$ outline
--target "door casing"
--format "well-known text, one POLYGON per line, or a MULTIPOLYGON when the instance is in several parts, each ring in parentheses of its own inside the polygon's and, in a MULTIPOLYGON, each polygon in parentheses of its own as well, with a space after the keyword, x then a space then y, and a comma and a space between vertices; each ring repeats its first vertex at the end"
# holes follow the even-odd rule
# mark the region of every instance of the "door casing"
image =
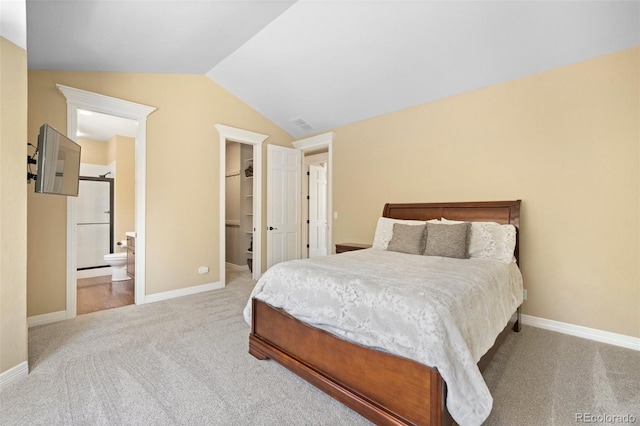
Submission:
POLYGON ((219 260, 220 282, 221 286, 225 287, 226 258, 225 229, 225 219, 226 189, 225 180, 226 158, 226 142, 230 141, 253 145, 253 201, 254 223, 252 279, 257 280, 261 277, 262 252, 262 143, 270 136, 220 124, 215 125, 220 137, 219 143, 220 147, 219 160, 220 175, 219 182, 219 260))
MULTIPOLYGON (((78 127, 78 109, 84 109, 136 120, 138 125, 135 141, 135 202, 136 252, 136 276, 134 294, 134 300, 136 304, 145 304, 146 283, 145 264, 146 240, 146 118, 157 108, 58 84, 57 87, 67 100, 67 133, 68 137, 75 140, 78 127)), ((66 302, 66 319, 76 318, 77 288, 77 236, 76 197, 67 197, 67 231, 66 302)))
POLYGON ((333 141, 335 137, 335 132, 327 132, 325 133, 292 142, 292 144, 295 148, 301 150, 303 154, 326 150, 327 152, 327 184, 326 189, 327 193, 326 197, 327 201, 327 247, 328 249, 327 254, 333 254, 332 233, 333 228, 332 224, 333 220, 332 189, 333 178, 332 177, 333 163, 332 159, 333 155, 333 141))

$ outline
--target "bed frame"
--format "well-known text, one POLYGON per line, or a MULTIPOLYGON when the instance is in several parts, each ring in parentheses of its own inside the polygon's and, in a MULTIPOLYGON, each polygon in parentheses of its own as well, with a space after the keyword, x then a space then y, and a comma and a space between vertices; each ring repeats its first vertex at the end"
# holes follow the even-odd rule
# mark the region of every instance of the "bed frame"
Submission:
MULTIPOLYGON (((253 298, 252 326, 249 342, 249 353, 260 360, 272 359, 378 425, 448 425, 453 422, 446 408, 446 384, 437 370, 414 361, 358 345, 306 324, 294 318, 281 309, 276 308, 253 298)), ((444 217, 451 220, 488 221, 514 225, 519 230, 520 200, 499 202, 428 203, 408 204, 386 204, 382 215, 389 218, 426 220, 444 217)), ((481 372, 486 367, 504 339, 512 329, 520 331, 520 308, 518 308, 502 333, 498 336, 494 345, 478 362, 481 372)), ((518 233, 515 254, 519 258, 518 233)))

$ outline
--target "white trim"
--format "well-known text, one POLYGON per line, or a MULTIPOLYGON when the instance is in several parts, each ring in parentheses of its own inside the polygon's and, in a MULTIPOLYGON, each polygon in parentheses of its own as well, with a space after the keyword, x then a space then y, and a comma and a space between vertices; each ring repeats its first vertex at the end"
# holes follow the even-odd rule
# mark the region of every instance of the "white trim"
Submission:
POLYGON ((640 338, 605 331, 571 324, 523 314, 521 316, 522 324, 557 332, 574 336, 591 340, 640 351, 640 338))
POLYGON ((328 219, 327 223, 328 227, 327 234, 327 240, 328 254, 333 253, 332 233, 333 235, 333 223, 332 192, 333 176, 332 178, 333 168, 333 150, 332 145, 336 132, 328 132, 325 133, 295 141, 292 144, 295 148, 300 150, 304 153, 319 149, 327 148, 328 155, 327 166, 327 203, 328 219))
POLYGON ((27 318, 27 323, 29 328, 36 326, 48 324, 61 321, 68 319, 67 311, 56 311, 58 312, 53 312, 45 314, 33 316, 27 318))
POLYGON ((218 282, 213 282, 215 283, 211 283, 188 287, 182 289, 172 290, 170 291, 146 295, 145 299, 145 303, 152 303, 156 302, 175 298, 219 289, 223 287, 222 283, 218 282))
POLYGON ((328 132, 322 134, 294 141, 292 144, 295 148, 306 152, 317 149, 322 149, 327 147, 331 145, 335 136, 335 132, 328 132))
POLYGON ((157 109, 157 108, 113 97, 58 84, 57 88, 62 92, 68 103, 73 103, 77 108, 90 110, 136 120, 140 118, 145 118, 157 109))
POLYGON ((225 262, 225 265, 227 269, 237 271, 247 271, 249 270, 248 265, 239 265, 228 262, 225 262))
POLYGON ((220 170, 219 189, 219 256, 220 282, 223 288, 225 284, 226 252, 225 237, 225 219, 226 187, 225 182, 226 160, 226 142, 230 141, 253 145, 253 210, 254 214, 253 257, 252 278, 256 280, 261 277, 262 242, 262 157, 262 143, 270 136, 220 124, 215 125, 220 136, 219 147, 219 166, 220 170))
POLYGON ((0 374, 0 390, 4 389, 7 386, 15 381, 28 376, 29 369, 28 368, 28 363, 29 362, 25 361, 5 371, 0 374))
POLYGON ((216 124, 215 126, 221 136, 224 136, 226 140, 250 144, 260 144, 270 136, 237 128, 225 125, 220 124, 216 124))
MULTIPOLYGON (((136 258, 135 262, 136 274, 134 296, 136 305, 145 303, 146 281, 146 184, 146 117, 157 108, 58 84, 56 86, 65 97, 67 102, 67 136, 75 141, 77 128, 77 110, 80 108, 130 119, 137 121, 138 127, 135 143, 135 204, 136 258)), ((76 318, 77 278, 77 236, 76 232, 77 210, 77 201, 75 197, 67 197, 67 228, 66 319, 76 318)))

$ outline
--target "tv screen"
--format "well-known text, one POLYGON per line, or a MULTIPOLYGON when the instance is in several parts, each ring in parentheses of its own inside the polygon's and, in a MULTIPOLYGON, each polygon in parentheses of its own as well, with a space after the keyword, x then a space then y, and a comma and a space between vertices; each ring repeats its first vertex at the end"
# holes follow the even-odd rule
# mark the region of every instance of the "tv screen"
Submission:
POLYGON ((81 147, 49 125, 45 124, 40 127, 37 149, 38 154, 37 163, 37 174, 35 180, 35 192, 39 193, 77 196, 79 187, 79 176, 81 147))

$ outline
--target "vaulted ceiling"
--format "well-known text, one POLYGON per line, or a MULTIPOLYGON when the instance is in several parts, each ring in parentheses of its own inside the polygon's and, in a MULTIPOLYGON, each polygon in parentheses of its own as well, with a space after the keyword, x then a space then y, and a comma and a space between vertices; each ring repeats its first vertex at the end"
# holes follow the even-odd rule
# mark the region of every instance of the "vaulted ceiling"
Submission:
POLYGON ((379 0, 219 1, 27 0, 27 46, 29 69, 205 74, 294 136, 301 137, 357 121, 640 45, 640 1, 385 1, 379 0))

